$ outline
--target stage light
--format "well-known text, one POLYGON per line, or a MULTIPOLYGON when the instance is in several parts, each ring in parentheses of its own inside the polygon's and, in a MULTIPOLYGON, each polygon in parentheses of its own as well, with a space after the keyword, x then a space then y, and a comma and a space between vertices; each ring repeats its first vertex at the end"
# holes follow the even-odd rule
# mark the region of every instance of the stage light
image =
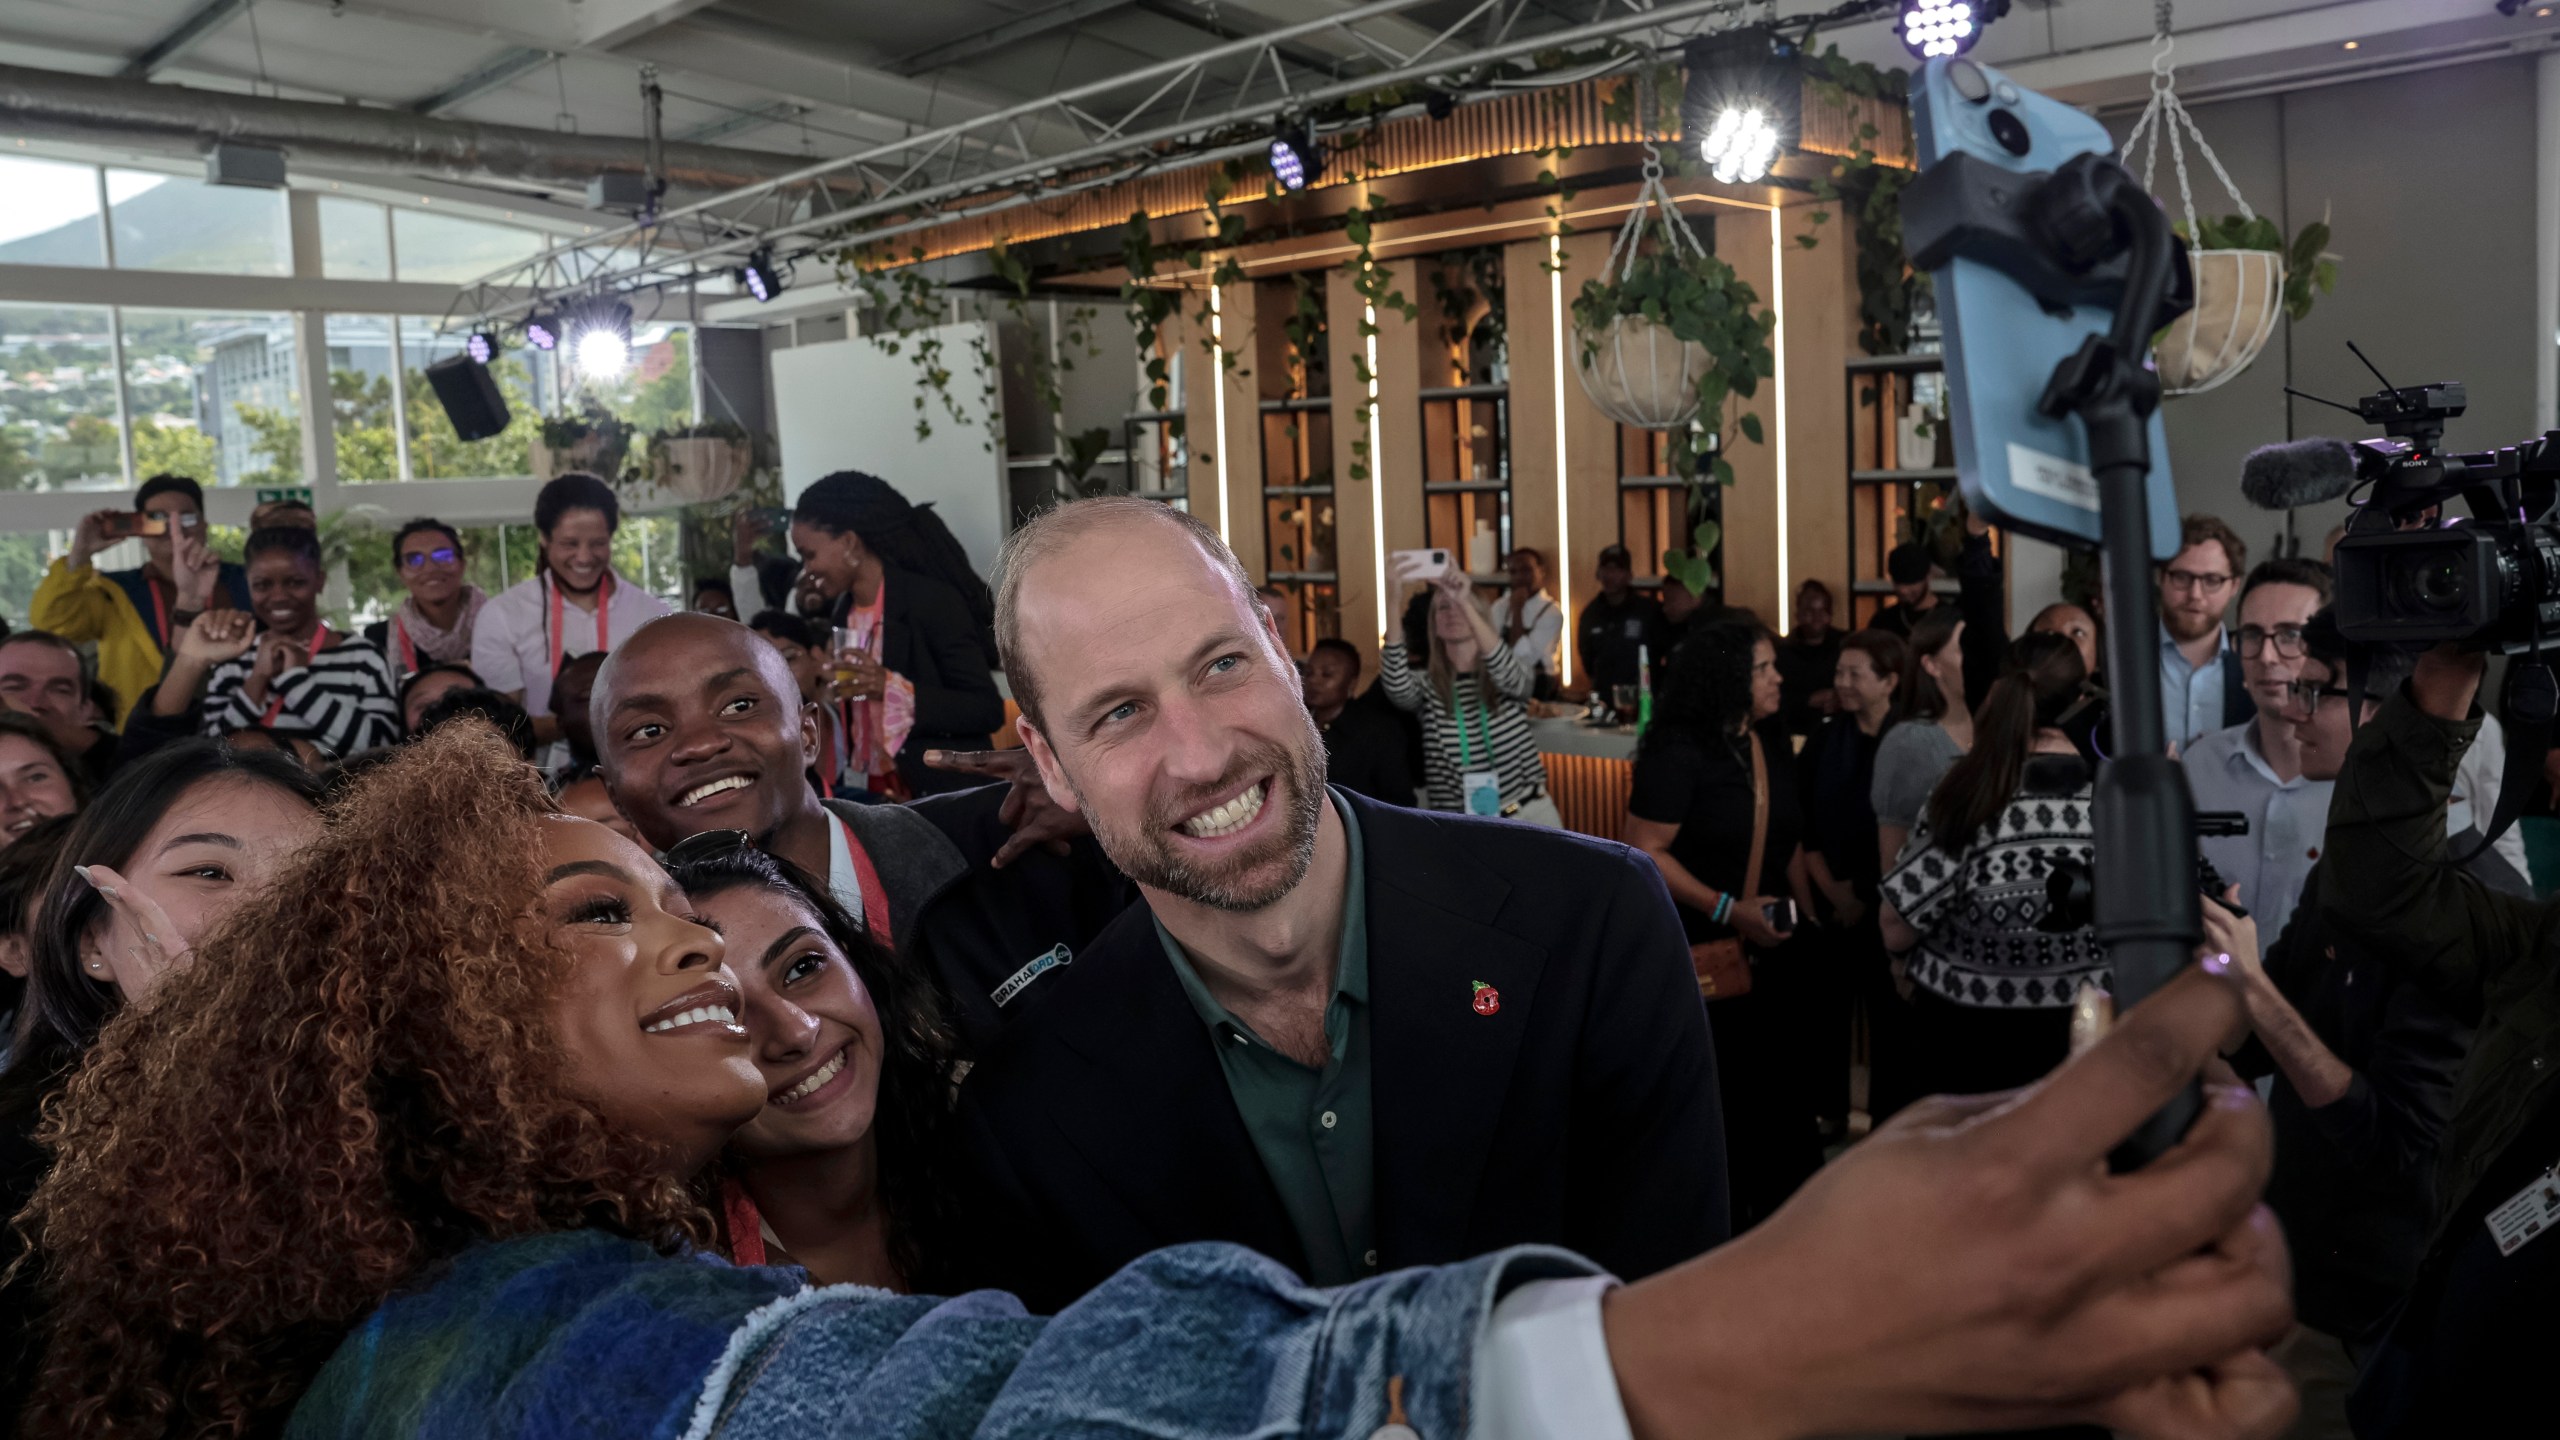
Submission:
POLYGON ((1270 166, 1274 177, 1284 190, 1292 192, 1301 191, 1322 173, 1323 152, 1303 123, 1284 123, 1275 133, 1269 147, 1270 166))
POLYGON ((752 253, 736 275, 742 287, 758 302, 768 302, 783 289, 784 280, 775 267, 770 247, 761 247, 752 253))
POLYGON ((1799 133, 1804 72, 1797 45, 1765 29, 1753 27, 1701 38, 1686 46, 1687 75, 1681 105, 1682 130, 1716 181, 1727 184, 1754 184, 1766 179, 1799 133))
POLYGON ((1773 167, 1781 149, 1778 134, 1769 117, 1758 107, 1728 106, 1721 111, 1701 145, 1701 157, 1709 166, 1714 179, 1722 183, 1754 183, 1765 178, 1773 167))
POLYGON ((525 333, 528 344, 539 351, 552 351, 559 345, 563 330, 563 322, 556 312, 545 310, 535 310, 528 315, 525 322, 525 333))
POLYGON ((1984 27, 2008 12, 2009 0, 1903 0, 1898 22, 1904 46, 1915 58, 1924 59, 1957 55, 1971 49, 1984 27))
POLYGON ((489 365, 502 349, 499 335, 489 330, 475 330, 465 337, 463 350, 476 364, 489 365))
POLYGON ((573 309, 567 337, 579 375, 592 379, 614 379, 627 371, 631 363, 632 313, 627 302, 600 296, 573 309))

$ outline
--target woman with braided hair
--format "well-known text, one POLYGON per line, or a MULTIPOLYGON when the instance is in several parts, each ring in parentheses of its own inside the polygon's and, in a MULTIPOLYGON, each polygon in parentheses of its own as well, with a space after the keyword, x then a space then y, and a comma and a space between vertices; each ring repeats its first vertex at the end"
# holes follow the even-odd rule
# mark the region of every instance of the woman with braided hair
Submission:
POLYGON ((877 476, 844 470, 817 480, 802 493, 792 513, 791 539, 808 579, 828 601, 833 626, 851 632, 858 653, 834 659, 830 688, 849 740, 845 779, 855 786, 901 798, 970 786, 974 777, 926 770, 920 757, 928 749, 979 750, 1004 721, 1003 702, 993 680, 993 598, 964 551, 930 504, 915 505, 877 476))

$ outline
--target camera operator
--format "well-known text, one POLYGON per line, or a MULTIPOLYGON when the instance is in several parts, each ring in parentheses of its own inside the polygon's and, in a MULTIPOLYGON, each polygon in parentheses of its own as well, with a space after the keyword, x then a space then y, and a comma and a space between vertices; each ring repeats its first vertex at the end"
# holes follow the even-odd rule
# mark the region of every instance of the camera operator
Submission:
MULTIPOLYGON (((2279 1144, 2267 1194, 2293 1245, 2299 1329, 2281 1356, 2302 1391, 2304 1411, 2294 1437, 2347 1437, 2346 1394, 2415 1273, 2436 1217, 2432 1177, 2471 1031, 2421 983, 2392 965, 2393 956, 2353 930, 2331 924, 2318 901, 2325 865, 2314 865, 2298 882, 2305 903, 2252 906, 2279 931, 2259 961, 2260 924, 2217 905, 2205 908, 2209 947, 2232 955, 2253 1033, 2231 1060, 2244 1077, 2274 1076, 2269 1102, 2279 1144)), ((2363 661, 2368 695, 2392 693, 2410 672, 2407 652, 2348 642, 2323 608, 2292 626, 2283 684, 2260 686, 2261 657, 2247 656, 2260 711, 2255 726, 2282 729, 2281 745, 2325 802, 2348 754, 2351 661, 2363 661)), ((2474 860, 2471 872, 2495 887, 2512 878, 2492 851, 2474 860)), ((2244 616, 2256 598, 2290 586, 2269 585, 2244 598, 2244 616)), ((2245 902, 2251 893, 2240 881, 2232 887, 2245 902)))
POLYGON ((2444 864, 2446 815, 2456 767, 2481 724, 2474 702, 2486 664, 2481 654, 2440 646, 2419 658, 2404 691, 2389 696, 2355 739, 2336 789, 2318 893, 2325 921, 2334 933, 2351 934, 2428 988, 2452 1016, 2479 1029, 2456 1089, 2435 1187, 2438 1217, 2403 1311, 2367 1367, 2349 1408, 2364 1439, 2508 1432, 2514 1418, 2544 1400, 2542 1370, 2560 1336, 2560 1243, 2545 1236, 2560 1199, 2546 1190, 2560 1145, 2560 908, 2499 892, 2444 864))

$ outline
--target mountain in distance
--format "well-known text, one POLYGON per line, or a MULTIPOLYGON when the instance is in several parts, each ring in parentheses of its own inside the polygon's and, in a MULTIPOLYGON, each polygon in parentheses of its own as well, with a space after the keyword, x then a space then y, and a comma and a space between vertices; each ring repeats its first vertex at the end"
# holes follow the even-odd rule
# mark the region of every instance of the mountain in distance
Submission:
MULTIPOLYGON (((217 273, 278 273, 284 252, 286 228, 281 191, 223 191, 179 180, 158 185, 114 205, 119 268, 209 271, 217 273), (259 200, 274 207, 271 228, 259 226, 254 206, 259 200)), ((102 261, 97 218, 91 215, 0 245, 0 263, 97 267, 102 261)))

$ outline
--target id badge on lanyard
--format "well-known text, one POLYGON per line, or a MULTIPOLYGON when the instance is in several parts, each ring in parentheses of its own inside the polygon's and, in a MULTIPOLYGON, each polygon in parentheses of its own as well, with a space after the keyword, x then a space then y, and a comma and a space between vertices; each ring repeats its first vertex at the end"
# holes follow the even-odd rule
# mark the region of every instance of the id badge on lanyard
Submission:
POLYGON ((2560 1225, 2560 1173, 2548 1167, 2517 1194, 2490 1211, 2485 1221, 2502 1257, 2512 1255, 2529 1242, 2560 1225))
MULTIPOLYGON (((1464 810, 1469 814, 1488 817, 1500 817, 1503 805, 1500 776, 1494 769, 1473 769, 1473 756, 1466 722, 1471 706, 1461 697, 1455 707, 1460 751, 1461 784, 1464 810)), ((1492 759, 1490 720, 1487 716, 1483 736, 1488 762, 1492 759)))

